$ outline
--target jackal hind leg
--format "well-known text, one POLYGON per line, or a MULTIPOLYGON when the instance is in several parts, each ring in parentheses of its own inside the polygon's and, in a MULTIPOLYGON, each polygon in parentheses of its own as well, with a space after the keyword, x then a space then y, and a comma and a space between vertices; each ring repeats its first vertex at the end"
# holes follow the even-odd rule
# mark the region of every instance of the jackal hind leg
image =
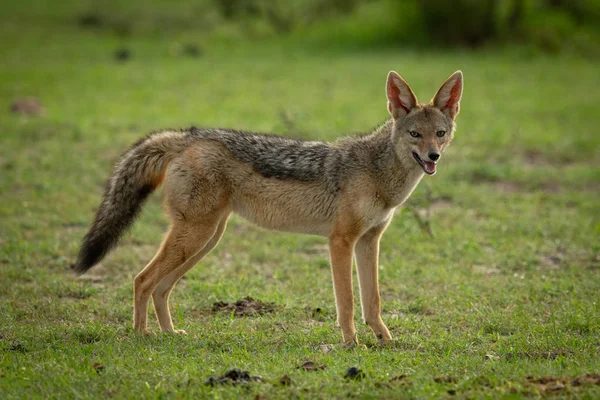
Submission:
POLYGON ((185 264, 185 262, 204 249, 216 232, 221 215, 208 215, 204 218, 189 222, 179 220, 174 222, 155 256, 150 262, 136 277, 134 281, 134 330, 147 335, 147 310, 150 297, 162 280, 167 276, 185 264))
POLYGON ((152 294, 154 308, 162 331, 165 332, 179 334, 186 334, 185 330, 175 330, 173 324, 168 303, 170 295, 177 282, 181 279, 181 277, 191 269, 214 248, 219 242, 225 230, 229 214, 226 214, 218 224, 216 231, 205 246, 199 251, 188 259, 179 267, 162 278, 162 279, 152 294))

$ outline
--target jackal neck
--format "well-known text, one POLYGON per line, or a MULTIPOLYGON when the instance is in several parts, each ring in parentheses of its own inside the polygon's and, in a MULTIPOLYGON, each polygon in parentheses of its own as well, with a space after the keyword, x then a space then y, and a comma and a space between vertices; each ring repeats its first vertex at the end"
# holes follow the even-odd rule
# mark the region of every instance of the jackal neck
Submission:
POLYGON ((374 170, 377 175, 379 186, 379 194, 385 201, 389 207, 396 207, 403 203, 412 192, 424 175, 422 168, 411 159, 409 150, 404 153, 398 154, 393 139, 394 122, 391 118, 374 131, 371 136, 373 144, 371 154, 374 170))

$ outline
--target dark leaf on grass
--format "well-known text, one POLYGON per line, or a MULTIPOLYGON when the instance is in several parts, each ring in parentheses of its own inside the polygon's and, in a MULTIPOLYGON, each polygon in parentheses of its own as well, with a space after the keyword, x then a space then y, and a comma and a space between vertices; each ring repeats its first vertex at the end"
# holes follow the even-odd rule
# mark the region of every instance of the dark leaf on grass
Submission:
POLYGON ((126 48, 122 48, 122 49, 117 50, 114 55, 115 59, 120 62, 124 62, 128 60, 132 57, 132 51, 126 48))
POLYGON ((312 310, 312 317, 321 317, 325 315, 327 313, 322 308, 318 307, 312 310))
POLYGON ((83 14, 78 18, 78 22, 80 26, 85 27, 99 27, 103 25, 104 21, 101 15, 92 12, 88 12, 88 13, 83 14))
POLYGON ((190 57, 200 57, 202 54, 202 50, 198 45, 194 44, 186 44, 183 48, 183 54, 190 57))
POLYGON ((361 380, 365 377, 365 373, 358 368, 356 367, 350 367, 346 372, 344 376, 345 379, 357 380, 361 380))
POLYGON ((583 386, 596 385, 600 385, 600 374, 590 373, 585 375, 573 378, 571 377, 561 377, 547 376, 536 378, 529 376, 526 379, 529 384, 535 386, 540 393, 543 394, 560 392, 564 390, 568 390, 570 388, 575 388, 583 386))

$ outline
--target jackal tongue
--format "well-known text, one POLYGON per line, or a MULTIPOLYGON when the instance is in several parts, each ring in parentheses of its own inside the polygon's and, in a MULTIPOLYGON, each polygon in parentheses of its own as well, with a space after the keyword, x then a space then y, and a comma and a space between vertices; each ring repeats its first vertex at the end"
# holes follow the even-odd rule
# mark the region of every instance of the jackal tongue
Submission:
POLYGON ((436 165, 434 162, 428 161, 423 160, 424 168, 425 172, 429 174, 432 174, 436 172, 436 165))

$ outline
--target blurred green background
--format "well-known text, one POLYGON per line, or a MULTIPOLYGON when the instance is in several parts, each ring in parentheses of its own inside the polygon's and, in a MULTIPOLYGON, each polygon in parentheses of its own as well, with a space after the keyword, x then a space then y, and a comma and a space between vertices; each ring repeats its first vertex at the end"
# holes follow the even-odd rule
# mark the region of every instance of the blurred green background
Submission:
MULTIPOLYGON (((594 0, 503 0, 413 1, 368 0, 54 1, 0 1, 0 392, 6 398, 170 398, 174 397, 253 398, 432 398, 449 397, 518 398, 526 396, 600 397, 600 275, 600 143, 599 2, 594 0), (428 101, 447 76, 461 68, 466 82, 455 140, 442 159, 435 177, 425 177, 382 238, 380 275, 383 318, 398 342, 380 349, 368 328, 357 319, 359 338, 368 348, 349 352, 328 345, 339 341, 325 238, 264 231, 234 216, 219 246, 179 283, 170 300, 176 327, 186 329, 190 336, 141 338, 131 332, 132 280, 153 255, 169 223, 161 211, 160 191, 150 199, 142 215, 117 249, 86 275, 76 278, 69 269, 98 204, 113 163, 127 147, 151 130, 195 126, 217 126, 279 133, 292 137, 333 141, 352 132, 367 132, 388 117, 384 87, 386 75, 393 68, 407 80, 421 101, 428 101), (234 302, 249 295, 277 306, 272 314, 245 317, 211 311, 215 301, 234 302), (236 366, 264 376, 265 383, 246 386, 205 387, 203 381, 236 366), (346 381, 342 374, 352 365, 367 373, 362 381, 346 381), (308 373, 296 368, 308 359, 328 367, 308 373), (292 378, 289 387, 277 383, 284 374, 292 378)), ((159 331, 152 314, 149 329, 159 331)))

